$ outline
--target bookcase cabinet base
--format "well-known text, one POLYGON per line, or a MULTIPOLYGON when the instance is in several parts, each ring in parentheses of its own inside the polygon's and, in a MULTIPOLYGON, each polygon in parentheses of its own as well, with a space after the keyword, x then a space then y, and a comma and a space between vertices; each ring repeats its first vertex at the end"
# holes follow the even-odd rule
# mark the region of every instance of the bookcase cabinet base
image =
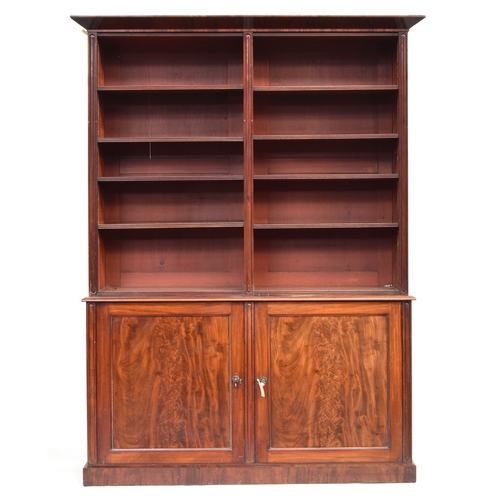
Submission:
POLYGON ((83 470, 84 486, 131 485, 207 485, 240 484, 312 484, 335 483, 410 483, 416 481, 416 468, 413 463, 401 464, 380 464, 376 463, 356 464, 342 464, 301 465, 231 466, 110 466, 88 465, 83 470))

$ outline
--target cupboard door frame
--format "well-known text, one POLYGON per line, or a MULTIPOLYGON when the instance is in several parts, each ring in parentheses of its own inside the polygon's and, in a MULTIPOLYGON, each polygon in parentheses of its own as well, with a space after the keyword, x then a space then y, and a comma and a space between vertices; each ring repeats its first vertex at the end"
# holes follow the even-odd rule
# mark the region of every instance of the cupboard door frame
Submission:
MULTIPOLYGON (((257 378, 266 377, 265 398, 261 397, 259 391, 255 391, 256 462, 265 463, 293 463, 358 462, 362 463, 397 462, 402 461, 403 431, 403 357, 401 305, 395 302, 365 303, 350 303, 346 302, 334 303, 281 303, 264 303, 256 305, 256 344, 255 373, 257 378), (385 393, 385 424, 386 432, 384 445, 380 446, 367 445, 363 446, 352 445, 335 447, 320 446, 316 447, 273 447, 273 418, 277 418, 278 413, 273 408, 273 362, 278 363, 278 359, 272 360, 273 336, 277 335, 272 329, 273 318, 286 317, 302 318, 307 317, 326 318, 334 316, 363 317, 379 316, 378 324, 383 324, 383 318, 386 318, 386 351, 384 355, 387 376, 384 381, 384 365, 377 370, 384 387, 371 397, 385 393)), ((320 398, 308 400, 302 404, 303 408, 313 408, 320 398)), ((342 424, 351 427, 351 433, 360 420, 342 424)), ((360 353, 359 359, 354 362, 362 364, 366 358, 360 353)))
MULTIPOLYGON (((106 303, 97 305, 96 359, 97 393, 97 464, 138 464, 243 463, 245 453, 245 384, 234 387, 231 379, 235 374, 245 380, 245 334, 243 305, 235 303, 213 303, 123 304, 106 303), (190 357, 189 349, 196 358, 181 365, 181 375, 186 378, 186 400, 177 399, 181 410, 192 411, 187 398, 208 398, 208 408, 220 416, 226 414, 224 425, 228 434, 224 437, 198 435, 200 440, 206 440, 198 447, 175 445, 171 447, 148 447, 143 445, 126 447, 115 447, 114 443, 127 442, 127 437, 119 437, 120 427, 125 435, 129 430, 128 424, 119 421, 132 419, 130 432, 137 434, 141 426, 134 419, 139 412, 138 422, 146 422, 150 431, 160 433, 160 424, 168 430, 177 414, 162 421, 161 405, 152 406, 141 414, 141 406, 133 400, 141 391, 127 384, 127 378, 138 379, 144 386, 144 390, 163 384, 163 393, 168 394, 168 383, 155 371, 150 368, 151 360, 155 360, 154 343, 148 336, 154 329, 149 326, 143 338, 139 338, 134 352, 136 361, 124 376, 124 365, 132 356, 134 337, 141 337, 141 320, 162 326, 160 322, 176 318, 178 322, 194 330, 194 335, 203 334, 209 340, 187 340, 184 344, 184 352, 170 353, 173 349, 165 349, 166 361, 160 360, 156 365, 164 368, 170 360, 169 356, 190 357), (206 375, 211 386, 211 394, 205 393, 202 385, 198 386, 194 378, 197 373, 206 375), (226 408, 215 407, 220 401, 215 399, 216 391, 227 390, 226 408), (200 360, 200 342, 207 357, 207 364, 200 369, 195 362, 200 360), (213 442, 227 440, 227 445, 219 447, 205 445, 211 438, 213 442), (220 375, 213 372, 215 366, 224 366, 226 374, 220 375), (140 363, 139 354, 149 357, 148 363, 140 363), (227 346, 221 345, 217 340, 223 340, 227 339, 227 346), (216 387, 222 380, 227 387, 216 387), (213 328, 210 335, 202 330, 213 328), (132 404, 133 410, 127 410, 127 404, 132 404), (219 327, 227 324, 227 332, 219 327), (215 358, 211 367, 209 356, 215 358), (120 322, 125 320, 124 327, 120 328, 120 322), (116 335, 122 335, 128 338, 120 339, 116 335), (129 326, 138 323, 139 328, 129 326), (122 397, 117 394, 121 389, 122 397)), ((179 425, 189 427, 196 436, 196 419, 188 418, 179 425)), ((206 427, 215 431, 216 425, 205 419, 206 427)), ((167 339, 172 336, 167 331, 167 339)))

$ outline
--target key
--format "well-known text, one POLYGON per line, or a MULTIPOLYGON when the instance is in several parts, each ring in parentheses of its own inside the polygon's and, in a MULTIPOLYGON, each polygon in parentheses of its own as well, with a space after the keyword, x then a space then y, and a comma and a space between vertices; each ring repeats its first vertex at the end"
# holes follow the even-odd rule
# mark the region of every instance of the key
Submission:
POLYGON ((267 382, 267 379, 264 377, 259 378, 261 379, 257 379, 257 382, 259 386, 261 397, 265 398, 265 394, 264 387, 267 382))

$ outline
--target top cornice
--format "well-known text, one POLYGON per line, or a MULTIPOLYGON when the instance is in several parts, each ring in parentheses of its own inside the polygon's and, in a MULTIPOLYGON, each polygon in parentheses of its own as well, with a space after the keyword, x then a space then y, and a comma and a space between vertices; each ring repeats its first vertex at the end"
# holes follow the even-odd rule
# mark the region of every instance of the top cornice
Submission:
POLYGON ((124 32, 145 31, 252 31, 258 32, 263 31, 348 31, 359 32, 394 31, 406 31, 426 17, 421 15, 410 15, 406 16, 71 16, 72 19, 88 31, 120 31, 124 32))

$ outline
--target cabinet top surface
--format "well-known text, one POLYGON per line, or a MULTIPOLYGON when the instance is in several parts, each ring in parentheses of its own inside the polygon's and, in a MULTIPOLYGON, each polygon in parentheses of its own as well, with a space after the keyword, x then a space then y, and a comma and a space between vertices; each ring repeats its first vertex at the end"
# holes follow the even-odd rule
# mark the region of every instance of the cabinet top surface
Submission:
POLYGON ((395 31, 408 30, 426 16, 418 15, 394 16, 77 16, 70 17, 87 30, 112 31, 158 30, 175 31, 179 30, 196 31, 239 31, 243 30, 256 31, 274 31, 278 30, 305 31, 337 31, 395 31))

